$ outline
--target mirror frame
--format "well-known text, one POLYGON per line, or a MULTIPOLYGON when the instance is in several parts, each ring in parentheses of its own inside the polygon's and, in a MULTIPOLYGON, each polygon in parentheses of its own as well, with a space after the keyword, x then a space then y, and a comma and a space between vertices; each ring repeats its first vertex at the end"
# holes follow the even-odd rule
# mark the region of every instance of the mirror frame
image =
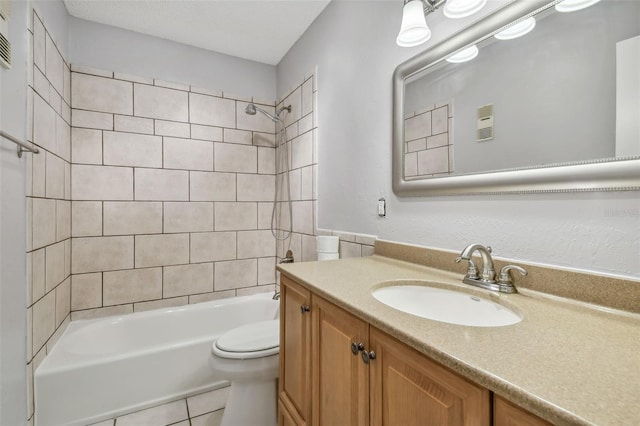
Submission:
POLYGON ((514 1, 464 30, 404 62, 397 67, 393 76, 393 123, 392 176, 394 193, 399 196, 427 196, 518 193, 604 191, 640 190, 640 157, 631 157, 556 164, 545 166, 422 179, 404 179, 404 92, 405 80, 413 75, 441 62, 451 54, 467 46, 478 43, 516 22, 525 19, 553 6, 562 0, 528 0, 526 1, 514 1))

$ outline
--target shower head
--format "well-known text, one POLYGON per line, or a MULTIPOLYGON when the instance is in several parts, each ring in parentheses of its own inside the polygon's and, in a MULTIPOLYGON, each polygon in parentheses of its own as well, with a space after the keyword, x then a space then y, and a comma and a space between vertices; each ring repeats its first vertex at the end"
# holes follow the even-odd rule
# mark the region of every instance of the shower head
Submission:
POLYGON ((283 110, 285 110, 290 113, 291 111, 291 106, 284 106, 279 109, 274 115, 258 107, 254 103, 249 103, 245 109, 245 113, 249 115, 255 115, 257 111, 263 114, 269 118, 274 122, 280 122, 280 115, 283 110))

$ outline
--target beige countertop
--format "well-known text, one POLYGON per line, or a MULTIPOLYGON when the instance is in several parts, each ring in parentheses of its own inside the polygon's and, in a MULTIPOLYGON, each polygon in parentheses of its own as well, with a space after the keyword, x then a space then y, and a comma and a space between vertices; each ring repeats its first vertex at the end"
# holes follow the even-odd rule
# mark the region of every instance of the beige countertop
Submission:
POLYGON ((506 295, 475 288, 462 283, 462 275, 375 255, 370 257, 279 265, 278 269, 318 294, 462 375, 541 417, 555 424, 640 425, 640 315, 620 315, 538 297, 534 293, 506 295), (502 327, 474 327, 449 324, 425 319, 401 312, 382 304, 371 296, 371 290, 386 280, 413 279, 438 281, 441 287, 473 293, 503 304, 518 312, 524 318, 519 324, 502 327))

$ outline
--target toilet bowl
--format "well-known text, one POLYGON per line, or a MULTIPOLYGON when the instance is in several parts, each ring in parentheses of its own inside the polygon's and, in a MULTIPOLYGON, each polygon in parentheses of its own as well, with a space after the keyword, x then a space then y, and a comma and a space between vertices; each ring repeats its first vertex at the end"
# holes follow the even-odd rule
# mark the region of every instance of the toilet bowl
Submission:
POLYGON ((275 426, 277 422, 276 412, 277 398, 277 379, 279 372, 279 319, 256 322, 235 328, 223 334, 213 342, 209 365, 217 375, 230 381, 231 385, 230 392, 223 416, 221 426, 275 426))

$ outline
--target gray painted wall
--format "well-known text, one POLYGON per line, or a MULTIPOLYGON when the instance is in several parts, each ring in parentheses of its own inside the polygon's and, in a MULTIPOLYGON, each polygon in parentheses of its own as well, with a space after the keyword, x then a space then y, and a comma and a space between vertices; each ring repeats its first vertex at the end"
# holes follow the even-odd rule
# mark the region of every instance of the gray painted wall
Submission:
POLYGON ((392 74, 397 65, 456 30, 461 23, 444 20, 439 13, 428 16, 434 35, 428 45, 405 49, 396 46, 395 41, 401 18, 401 3, 386 1, 353 2, 333 1, 278 65, 278 93, 282 93, 302 75, 317 64, 319 93, 318 117, 319 129, 319 178, 318 227, 377 235, 381 238, 459 251, 471 241, 491 245, 496 256, 640 278, 640 192, 581 193, 493 196, 475 196, 400 198, 392 194, 391 181, 392 74), (378 218, 376 213, 377 199, 382 196, 388 199, 387 218, 378 218))
MULTIPOLYGON (((20 160, 16 154, 16 145, 3 139, 0 143, 0 425, 22 425, 27 421, 26 362, 26 219, 27 215, 25 197, 27 153, 20 160)), ((27 72, 28 55, 27 30, 29 1, 12 3, 12 14, 9 24, 9 37, 12 44, 12 67, 9 71, 0 67, 0 127, 6 132, 22 140, 26 139, 27 115, 27 72)))
POLYGON ((535 30, 524 37, 509 41, 496 41, 481 48, 478 57, 471 62, 460 64, 449 64, 407 85, 405 104, 408 112, 418 110, 427 105, 453 99, 455 112, 454 124, 455 170, 458 174, 571 161, 591 160, 615 156, 616 92, 616 43, 640 34, 640 2, 620 1, 600 3, 579 13, 556 13, 539 20, 535 30), (492 141, 476 142, 476 107, 493 103, 495 114, 495 137, 492 141))
POLYGON ((70 17, 69 38, 69 60, 72 64, 81 65, 145 77, 153 76, 166 81, 196 85, 205 88, 223 90, 237 95, 260 97, 269 100, 275 100, 275 78, 276 70, 274 66, 238 58, 106 25, 70 17))

